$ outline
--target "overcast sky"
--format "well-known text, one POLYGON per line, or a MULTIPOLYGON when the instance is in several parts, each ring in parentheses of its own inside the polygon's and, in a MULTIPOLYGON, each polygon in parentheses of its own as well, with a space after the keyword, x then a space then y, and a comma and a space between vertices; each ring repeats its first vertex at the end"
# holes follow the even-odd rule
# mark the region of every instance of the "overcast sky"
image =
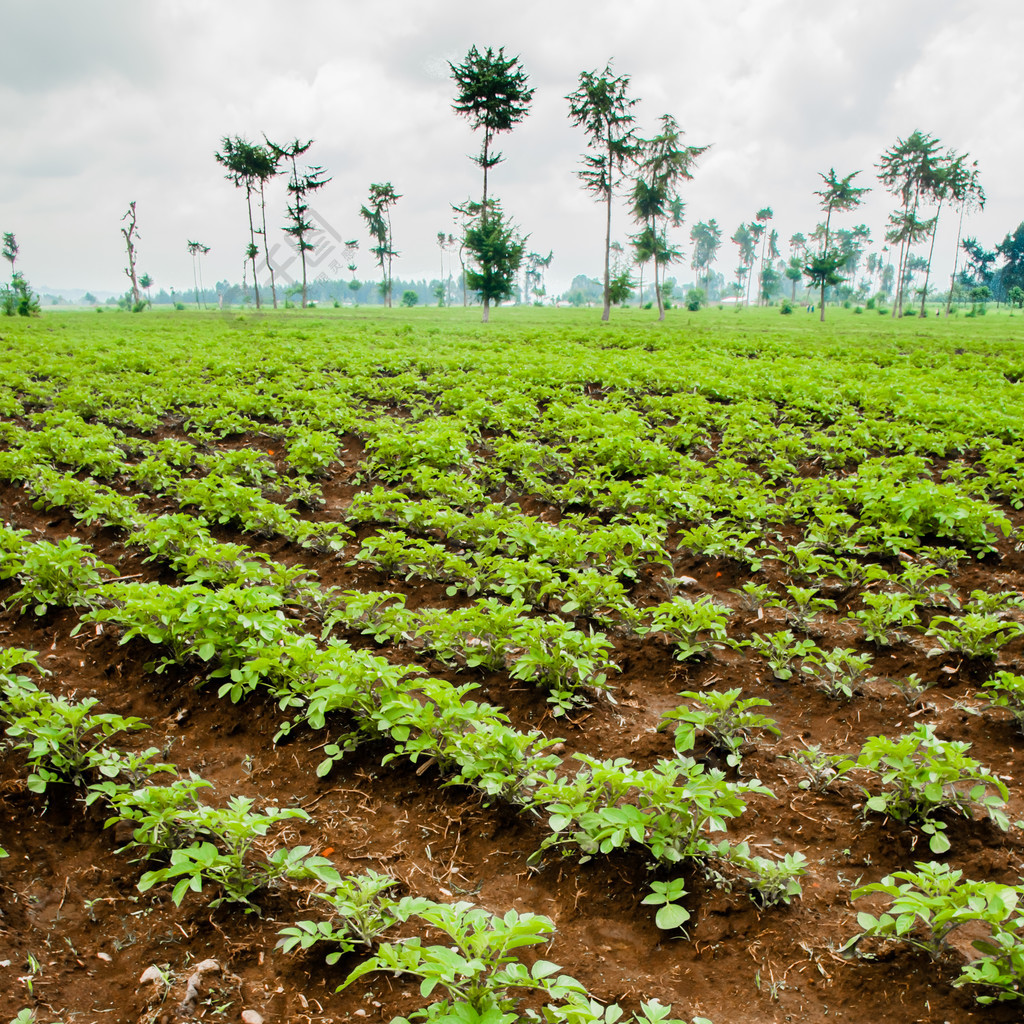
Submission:
MULTIPOLYGON (((312 203, 320 217, 341 239, 360 238, 359 278, 376 278, 359 209, 371 182, 391 181, 402 197, 393 212, 397 278, 439 277, 438 231, 455 230, 449 205, 480 193, 480 171, 467 157, 480 147, 466 120, 454 114, 448 61, 460 61, 472 44, 518 54, 536 92, 529 117, 499 142, 506 161, 492 171, 492 187, 538 252, 554 251, 548 290, 562 289, 576 273, 601 274, 602 211, 574 177, 586 139, 568 120, 566 99, 582 70, 599 70, 611 57, 616 72, 630 76, 641 130, 652 131, 660 114, 674 114, 691 145, 713 145, 683 189, 688 219, 678 235, 688 259, 676 276, 689 279, 689 227, 714 216, 728 236, 761 207, 772 206, 781 239, 814 229, 819 171, 864 171, 856 183, 875 188, 862 210, 841 217, 841 226, 864 221, 877 239, 895 202, 874 178, 874 164, 895 140, 919 129, 977 160, 989 204, 965 229, 990 247, 1024 219, 1024 2, 1020 0, 858 0, 840 5, 814 0, 526 0, 499 4, 486 0, 295 0, 288 4, 266 0, 0 0, 4 41, 0 79, 0 231, 15 231, 21 250, 19 266, 35 288, 125 290, 121 218, 131 200, 137 202, 140 272, 149 272, 158 286, 188 288, 193 274, 187 239, 210 245, 204 279, 240 281, 247 234, 244 196, 213 159, 224 135, 316 140, 309 156, 334 178, 312 203)), ((272 242, 283 243, 284 177, 272 187, 267 209, 272 242)), ((937 265, 950 272, 956 217, 945 213, 937 245, 937 265)), ((731 278, 737 251, 726 240, 716 268, 731 278)), ((613 220, 613 235, 624 242, 632 227, 622 207, 613 220)))

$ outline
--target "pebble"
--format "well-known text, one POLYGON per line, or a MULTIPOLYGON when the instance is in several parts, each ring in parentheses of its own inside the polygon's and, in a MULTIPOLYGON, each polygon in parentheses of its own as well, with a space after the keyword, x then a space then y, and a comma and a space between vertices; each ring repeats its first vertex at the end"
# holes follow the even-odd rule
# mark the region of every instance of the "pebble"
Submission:
POLYGON ((112 957, 108 954, 104 952, 98 952, 96 955, 97 958, 103 961, 108 963, 112 962, 112 957))
POLYGON ((254 1010, 248 1009, 242 1012, 241 1017, 242 1024, 264 1024, 264 1019, 260 1013, 254 1010))
POLYGON ((163 983, 164 976, 159 967, 155 965, 151 965, 144 971, 139 980, 140 985, 156 983, 163 983))

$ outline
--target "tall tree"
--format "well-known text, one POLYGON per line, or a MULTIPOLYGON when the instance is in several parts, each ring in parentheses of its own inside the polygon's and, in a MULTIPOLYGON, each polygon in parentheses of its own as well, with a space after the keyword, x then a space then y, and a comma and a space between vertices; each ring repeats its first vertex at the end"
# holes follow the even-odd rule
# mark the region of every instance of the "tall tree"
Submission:
POLYGON ((2 246, 0 250, 0 255, 11 264, 12 280, 15 273, 15 265, 19 250, 19 248, 14 234, 6 231, 3 235, 2 246))
MULTIPOLYGON (((503 46, 496 53, 489 47, 482 54, 475 45, 470 48, 464 61, 459 65, 448 63, 457 91, 453 110, 467 117, 473 130, 483 129, 483 144, 480 154, 473 158, 483 171, 483 188, 477 224, 472 236, 481 248, 476 252, 467 244, 476 259, 495 257, 499 249, 491 243, 504 236, 502 232, 490 233, 486 229, 489 216, 488 171, 502 161, 502 153, 492 151, 491 146, 495 134, 509 131, 527 116, 534 91, 527 83, 528 79, 518 56, 505 58, 503 46)), ((501 277, 485 264, 480 264, 479 279, 487 281, 501 277)), ((483 322, 489 321, 489 286, 483 293, 483 322)))
POLYGON ((710 284, 711 266, 714 262, 722 241, 722 232, 715 219, 711 218, 708 222, 699 221, 691 228, 690 239, 693 244, 693 249, 691 257, 691 266, 696 274, 704 270, 705 282, 705 291, 710 297, 710 284))
POLYGON ((368 231, 378 244, 370 248, 376 257, 382 273, 381 291, 387 308, 391 306, 392 259, 399 254, 393 247, 393 240, 390 209, 401 197, 394 189, 390 182, 371 184, 369 190, 369 206, 361 206, 360 213, 367 223, 368 231))
POLYGON ((132 200, 128 209, 121 219, 123 225, 120 230, 125 240, 129 266, 124 270, 130 280, 132 288, 132 310, 137 313, 142 307, 139 291, 139 285, 136 273, 136 244, 139 238, 136 220, 136 203, 132 200))
MULTIPOLYGON (((773 210, 768 206, 757 211, 755 215, 755 221, 758 225, 761 244, 761 248, 759 266, 759 280, 763 277, 765 268, 766 250, 768 239, 767 225, 771 220, 773 216, 773 210)), ((764 286, 759 286, 759 294, 758 298, 759 304, 763 299, 764 286)))
POLYGON ((151 289, 153 282, 152 277, 147 273, 143 273, 138 280, 139 287, 146 291, 147 297, 146 303, 151 309, 152 307, 151 289))
POLYGON ((860 172, 856 171, 842 178, 837 177, 834 167, 826 174, 819 172, 819 177, 824 181, 824 187, 814 193, 820 200, 820 208, 826 211, 823 240, 818 256, 807 265, 806 272, 811 281, 820 287, 820 321, 825 321, 825 288, 839 282, 834 279, 847 260, 847 255, 838 251, 833 251, 830 245, 831 215, 836 211, 844 212, 855 208, 863 202, 863 196, 870 190, 865 187, 854 187, 851 182, 860 172))
POLYGON ((897 274, 897 290, 892 312, 893 317, 902 316, 906 273, 905 265, 912 245, 928 235, 923 222, 918 216, 919 205, 925 200, 936 181, 940 162, 939 141, 926 133, 915 131, 906 140, 898 139, 895 145, 884 153, 878 165, 878 176, 887 190, 898 198, 901 204, 900 211, 890 219, 890 229, 886 239, 900 244, 897 274))
POLYGON ((738 298, 743 298, 743 283, 747 280, 755 259, 756 248, 754 235, 747 224, 741 223, 730 240, 738 247, 739 263, 736 272, 737 283, 741 288, 738 298))
MULTIPOLYGON (((221 143, 221 151, 215 153, 215 160, 226 168, 226 177, 237 187, 245 189, 250 238, 245 254, 252 267, 256 307, 261 306, 256 260, 259 254, 256 238, 257 230, 254 222, 252 204, 253 196, 258 192, 263 195, 263 183, 276 173, 275 163, 268 150, 239 136, 231 137, 225 136, 221 143)), ((263 233, 266 240, 265 218, 263 233)), ((275 304, 276 308, 276 288, 274 288, 275 304)))
POLYGON ((953 268, 951 273, 950 284, 946 307, 946 317, 950 314, 958 261, 965 212, 984 209, 986 196, 980 182, 977 161, 967 164, 967 156, 952 173, 950 184, 953 201, 959 203, 959 218, 953 268))
POLYGON ((197 309, 200 307, 200 292, 202 291, 201 266, 201 257, 210 251, 210 247, 196 241, 189 240, 187 243, 187 250, 193 258, 193 266, 195 294, 197 309))
POLYGON ((306 237, 314 230, 314 225, 309 219, 309 206, 306 200, 308 195, 324 187, 332 179, 324 176, 324 169, 318 165, 308 166, 301 175, 298 170, 297 158, 305 154, 313 144, 313 139, 303 143, 296 139, 291 143, 283 146, 274 143, 267 139, 267 144, 275 161, 286 160, 292 165, 287 188, 292 201, 285 206, 291 222, 284 229, 293 239, 300 256, 302 271, 302 309, 307 307, 307 278, 306 253, 316 248, 306 237))
POLYGON ((633 135, 634 116, 632 110, 638 100, 628 96, 629 76, 613 76, 610 61, 601 72, 580 72, 578 89, 566 97, 570 104, 570 115, 573 125, 583 127, 588 136, 588 148, 593 151, 584 155, 584 168, 576 173, 586 189, 594 193, 597 199, 605 204, 604 282, 602 320, 607 321, 610 316, 612 286, 610 265, 612 200, 616 186, 623 177, 625 168, 636 154, 636 142, 633 135))
POLYGON ((660 131, 651 139, 638 141, 638 171, 631 194, 632 217, 649 232, 654 264, 655 286, 660 320, 664 320, 665 308, 658 278, 658 266, 666 266, 680 258, 681 251, 667 241, 668 226, 682 226, 685 207, 677 191, 683 181, 692 180, 692 169, 698 159, 710 146, 690 146, 683 143, 683 134, 674 118, 667 114, 660 117, 660 131))

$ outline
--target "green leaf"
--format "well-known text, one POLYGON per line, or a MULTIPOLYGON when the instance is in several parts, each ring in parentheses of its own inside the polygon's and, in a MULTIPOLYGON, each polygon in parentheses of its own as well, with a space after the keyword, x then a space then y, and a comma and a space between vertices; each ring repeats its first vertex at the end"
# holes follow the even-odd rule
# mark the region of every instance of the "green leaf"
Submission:
POLYGON ((678 928, 692 916, 685 908, 678 904, 670 903, 661 907, 658 911, 655 919, 657 926, 663 930, 670 930, 678 928))

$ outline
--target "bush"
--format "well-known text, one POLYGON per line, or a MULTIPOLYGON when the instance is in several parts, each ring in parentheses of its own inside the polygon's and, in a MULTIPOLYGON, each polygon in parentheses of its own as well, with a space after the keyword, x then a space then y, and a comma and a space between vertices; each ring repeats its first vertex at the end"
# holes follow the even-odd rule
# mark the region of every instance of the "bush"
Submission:
POLYGON ((791 300, 783 299, 780 308, 780 313, 783 315, 789 315, 793 313, 795 307, 791 300))
POLYGON ((402 295, 401 300, 401 304, 403 307, 410 308, 416 305, 419 300, 418 294, 414 291, 410 290, 405 290, 402 295))
POLYGON ((39 298, 31 290, 26 280, 20 272, 15 272, 12 277, 11 284, 0 289, 0 312, 7 316, 30 316, 39 315, 40 311, 39 298))
POLYGON ((706 295, 703 289, 697 288, 692 288, 688 290, 685 300, 686 308, 691 311, 697 311, 706 304, 706 295))

